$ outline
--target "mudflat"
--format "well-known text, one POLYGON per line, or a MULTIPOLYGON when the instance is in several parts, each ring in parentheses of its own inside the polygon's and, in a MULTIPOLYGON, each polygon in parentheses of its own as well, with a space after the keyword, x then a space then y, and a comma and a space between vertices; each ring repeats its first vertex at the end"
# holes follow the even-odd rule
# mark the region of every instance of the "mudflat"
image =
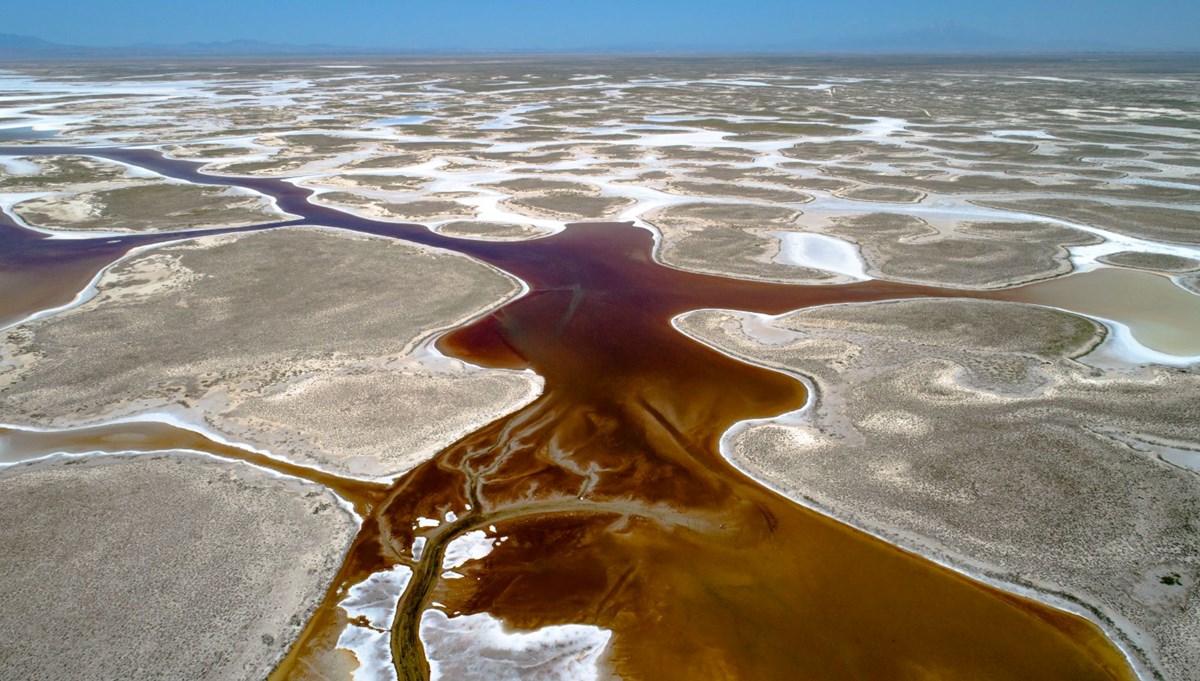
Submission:
POLYGON ((0 469, 0 492, 6 500, 0 511, 0 568, 5 608, 0 613, 0 652, 6 678, 100 679, 266 678, 296 638, 339 567, 359 524, 331 491, 313 483, 277 476, 249 465, 180 452, 52 459, 0 469))
POLYGON ((134 169, 114 162, 79 156, 16 158, 23 171, 0 176, 0 192, 12 192, 20 199, 12 207, 12 213, 31 226, 55 231, 102 232, 143 232, 182 231, 198 227, 240 226, 275 222, 293 217, 277 209, 268 198, 253 191, 235 187, 204 186, 169 180, 140 169, 134 169))
POLYGON ((127 258, 101 275, 93 298, 66 312, 4 331, 0 397, 6 403, 5 419, 22 425, 64 427, 150 413, 165 413, 293 459, 356 475, 381 476, 401 472, 448 442, 534 398, 540 389, 538 379, 525 372, 482 369, 417 348, 433 333, 467 320, 518 295, 516 280, 465 256, 390 240, 325 229, 286 229, 246 234, 205 237, 127 258), (412 399, 412 395, 437 392, 437 399, 412 399))

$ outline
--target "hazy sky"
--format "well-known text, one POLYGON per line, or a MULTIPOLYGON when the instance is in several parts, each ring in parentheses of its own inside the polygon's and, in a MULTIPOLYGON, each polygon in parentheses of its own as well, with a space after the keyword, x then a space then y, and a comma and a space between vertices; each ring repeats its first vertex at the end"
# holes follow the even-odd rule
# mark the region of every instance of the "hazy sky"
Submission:
POLYGON ((1099 43, 1138 48, 1200 49, 1200 0, 821 0, 420 0, 60 0, 7 3, 0 20, 0 32, 32 35, 56 42, 89 45, 120 45, 141 42, 171 43, 247 39, 296 44, 321 43, 340 45, 425 49, 621 49, 713 48, 744 51, 826 47, 829 41, 920 29, 949 22, 1040 45, 1099 43))

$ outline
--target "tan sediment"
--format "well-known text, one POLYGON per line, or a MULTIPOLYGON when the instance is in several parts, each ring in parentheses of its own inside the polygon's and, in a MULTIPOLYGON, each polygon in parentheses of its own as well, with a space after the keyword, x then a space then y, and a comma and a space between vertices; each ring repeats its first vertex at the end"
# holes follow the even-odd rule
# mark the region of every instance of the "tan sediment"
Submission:
POLYGON ((179 183, 158 182, 27 200, 13 206, 13 212, 29 225, 53 230, 134 232, 177 231, 205 227, 241 226, 279 221, 290 217, 275 209, 267 197, 249 192, 240 192, 235 189, 179 183))
POLYGON ((1200 244, 1200 211, 1176 207, 1119 205, 1108 202, 1084 199, 1027 199, 1015 201, 974 201, 980 205, 1007 210, 1022 211, 1090 225, 1098 228, 1136 237, 1192 245, 1200 244))
POLYGON ((662 236, 662 244, 655 254, 664 264, 684 270, 750 279, 791 283, 822 283, 836 280, 836 276, 823 271, 778 263, 773 260, 780 250, 779 239, 774 232, 794 226, 801 213, 790 208, 738 203, 694 203, 668 206, 645 215, 643 219, 654 226, 662 236))
POLYGON ((1116 266, 1133 268, 1172 274, 1190 272, 1200 269, 1200 260, 1179 256, 1131 251, 1124 251, 1099 257, 1100 262, 1116 266))
POLYGON ((632 199, 579 192, 556 191, 552 192, 522 194, 502 201, 501 205, 505 208, 519 214, 537 218, 553 219, 568 222, 587 220, 601 220, 615 216, 622 210, 634 204, 632 199))
POLYGON ((851 187, 834 189, 832 193, 843 198, 859 201, 890 203, 919 203, 925 196, 924 192, 898 187, 876 186, 853 186, 851 187))
POLYGON ((30 198, 12 205, 12 213, 28 224, 38 228, 68 231, 145 232, 185 230, 189 228, 239 226, 277 221, 292 217, 280 211, 263 195, 230 187, 202 186, 138 174, 123 164, 90 157, 64 155, 60 156, 30 157, 27 161, 37 168, 33 173, 0 176, 0 191, 22 193, 54 192, 50 195, 30 198))
POLYGON ((130 176, 127 167, 117 163, 85 156, 62 155, 50 156, 17 157, 36 166, 36 172, 28 174, 0 174, 0 191, 19 193, 88 188, 92 189, 121 187, 144 182, 144 179, 130 176))
POLYGON ((806 203, 813 200, 812 196, 781 187, 775 187, 763 185, 735 184, 720 182, 699 182, 687 180, 678 180, 668 183, 668 189, 676 193, 695 196, 708 196, 757 201, 789 205, 806 203))
POLYGON ((362 477, 397 474, 465 433, 535 398, 541 381, 527 372, 484 370, 425 351, 413 354, 423 339, 497 306, 520 292, 517 281, 464 256, 395 241, 322 229, 303 228, 199 239, 134 256, 101 276, 96 297, 66 312, 4 331, 0 348, 0 396, 10 423, 54 427, 101 423, 119 417, 162 411, 295 460, 362 477), (439 400, 413 399, 436 389, 439 400))
POLYGON ((726 453, 737 466, 791 497, 909 548, 1005 584, 1030 589, 1084 610, 1118 636, 1142 663, 1182 680, 1200 664, 1200 612, 1194 606, 1200 573, 1195 519, 1200 513, 1200 477, 1169 459, 1189 450, 1200 461, 1200 430, 1196 426, 1194 396, 1200 388, 1196 374, 1149 366, 1137 372, 1093 369, 1070 359, 1088 351, 1101 336, 1101 327, 1074 315, 1014 304, 939 300, 846 305, 812 309, 758 321, 737 312, 703 311, 682 316, 676 324, 689 335, 745 359, 809 377, 816 387, 809 410, 796 422, 753 425, 729 439, 726 453), (753 329, 763 324, 774 332, 769 342, 753 329))
POLYGON ((261 391, 253 398, 239 400, 213 420, 228 436, 303 460, 315 460, 327 465, 330 452, 338 457, 334 469, 374 477, 390 476, 419 464, 449 443, 533 400, 540 391, 540 382, 527 375, 510 372, 481 370, 456 361, 424 366, 421 362, 396 361, 388 363, 367 363, 286 381, 261 391))
POLYGON ((599 195, 594 186, 582 183, 536 178, 518 178, 501 182, 479 185, 483 188, 491 189, 515 195, 539 195, 556 192, 566 192, 593 195, 599 195))
POLYGON ((1044 222, 990 222, 962 220, 936 226, 918 217, 896 213, 834 214, 814 227, 819 230, 858 243, 870 274, 889 280, 975 289, 1003 288, 1069 272, 1072 267, 1066 247, 1099 243, 1099 238, 1084 232, 1044 222))
POLYGON ((403 222, 421 221, 426 222, 446 220, 461 220, 475 218, 476 208, 454 201, 462 195, 449 196, 434 194, 411 200, 387 201, 360 194, 339 191, 320 194, 313 200, 317 203, 351 211, 371 218, 403 222))
POLYGON ((476 221, 454 221, 441 224, 435 228, 436 232, 449 236, 491 240, 518 240, 541 237, 551 233, 551 230, 540 228, 530 225, 491 222, 475 220, 476 221))
POLYGON ((0 614, 0 652, 6 677, 92 680, 100 678, 201 678, 262 679, 281 659, 322 597, 357 528, 357 521, 331 493, 318 485, 273 475, 247 465, 177 451, 133 456, 59 457, 0 470, 0 487, 6 502, 0 510, 0 539, 6 548, 0 557, 6 606, 0 614))
POLYGON ((350 190, 361 190, 383 192, 411 192, 420 190, 431 182, 425 178, 401 175, 356 174, 339 174, 323 176, 311 181, 303 182, 305 186, 323 188, 327 187, 350 190))

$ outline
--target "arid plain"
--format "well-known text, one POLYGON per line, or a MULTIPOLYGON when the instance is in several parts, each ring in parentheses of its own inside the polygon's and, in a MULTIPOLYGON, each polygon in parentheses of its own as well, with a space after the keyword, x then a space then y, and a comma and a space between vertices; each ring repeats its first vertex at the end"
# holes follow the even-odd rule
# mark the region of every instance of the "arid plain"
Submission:
POLYGON ((0 69, 0 483, 4 498, 0 655, 7 678, 558 679, 1200 678, 1200 62, 1181 60, 506 59, 11 65, 0 69))

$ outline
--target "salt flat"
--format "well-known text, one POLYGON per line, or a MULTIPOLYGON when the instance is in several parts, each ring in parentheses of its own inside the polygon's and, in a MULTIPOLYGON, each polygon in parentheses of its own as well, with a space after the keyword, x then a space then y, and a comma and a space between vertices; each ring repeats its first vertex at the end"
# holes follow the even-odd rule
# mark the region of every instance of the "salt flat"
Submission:
POLYGON ((7 501, 0 537, 6 548, 0 560, 7 606, 0 615, 0 651, 5 661, 5 674, 17 678, 200 678, 261 679, 271 671, 297 636, 339 567, 359 522, 330 491, 304 481, 277 476, 250 466, 179 451, 137 456, 61 457, 0 469, 0 487, 7 501))
MULTIPOLYGON (((294 219, 261 191, 188 182, 86 154, 94 146, 141 147, 199 163, 209 177, 277 179, 318 207, 398 225, 413 222, 466 243, 538 240, 562 232, 568 222, 626 221, 654 235, 653 260, 676 270, 834 290, 845 282, 892 282, 940 288, 938 298, 817 307, 774 316, 711 309, 680 315, 675 328, 722 352, 793 375, 811 390, 803 411, 743 423, 725 436, 722 452, 743 471, 805 505, 989 582, 1081 613, 1115 640, 1143 678, 1188 679, 1197 665, 1197 450, 1198 355, 1191 320, 1200 286, 1200 74, 1189 60, 1033 60, 557 59, 457 59, 187 63, 156 68, 76 63, 10 66, 0 73, 0 205, 10 223, 56 240, 102 238, 269 224, 294 219), (36 155, 46 145, 72 147, 71 154, 36 155)), ((0 423, 47 428, 142 418, 172 419, 273 456, 357 479, 399 477, 463 436, 532 402, 545 383, 530 371, 480 367, 441 353, 438 336, 499 309, 527 292, 523 282, 464 254, 309 225, 146 245, 105 269, 84 292, 0 332, 0 423)), ((445 612, 430 602, 419 631, 435 674, 486 678, 567 650, 578 674, 602 674, 615 633, 565 620, 536 633, 499 632, 494 616, 445 612)), ((353 653, 361 675, 390 673, 385 621, 418 558, 410 553, 397 566, 362 576, 326 608, 346 626, 331 636, 330 676, 345 676, 353 653)), ((92 503, 91 481, 149 460, 144 475, 209 476, 183 454, 23 464, 0 474, 19 494, 52 495, 42 478, 64 481, 55 503, 92 503)), ((57 582, 91 584, 85 571, 47 566, 57 582)), ((44 664, 41 638, 20 651, 22 664, 44 664)), ((243 664, 254 671, 280 657, 273 647, 243 664)))

